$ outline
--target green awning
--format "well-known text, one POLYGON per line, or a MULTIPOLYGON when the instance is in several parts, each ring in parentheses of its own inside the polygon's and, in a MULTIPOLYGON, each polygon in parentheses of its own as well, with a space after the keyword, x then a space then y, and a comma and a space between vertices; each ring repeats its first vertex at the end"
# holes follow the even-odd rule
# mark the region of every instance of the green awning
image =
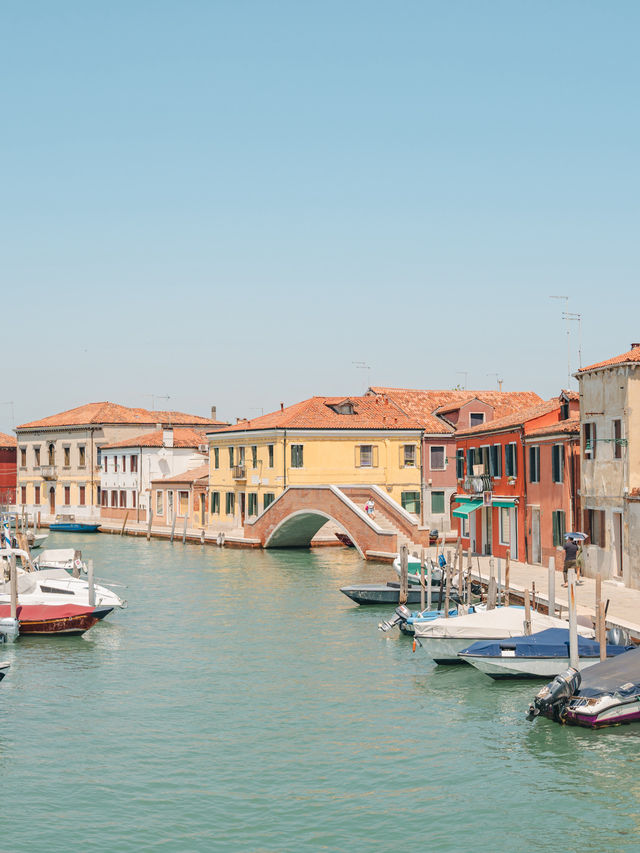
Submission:
POLYGON ((492 502, 493 507, 497 507, 510 508, 515 507, 515 499, 507 498, 494 498, 492 502))
POLYGON ((463 518, 468 518, 470 514, 482 506, 482 500, 470 500, 472 501, 465 502, 453 510, 453 516, 463 518))

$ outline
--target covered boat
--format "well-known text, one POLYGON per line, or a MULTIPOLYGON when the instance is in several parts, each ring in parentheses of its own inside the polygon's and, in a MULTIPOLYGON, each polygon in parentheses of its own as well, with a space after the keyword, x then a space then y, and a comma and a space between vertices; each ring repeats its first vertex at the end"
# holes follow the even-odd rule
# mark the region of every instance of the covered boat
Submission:
MULTIPOLYGON (((549 628, 534 634, 519 636, 500 640, 478 641, 459 653, 460 658, 495 679, 519 677, 551 677, 569 666, 570 661, 569 644, 569 628, 549 628)), ((600 651, 599 642, 578 635, 579 670, 594 665, 600 661, 600 651)), ((632 648, 628 645, 611 645, 607 646, 607 657, 613 657, 632 648)))
POLYGON ((541 689, 530 706, 527 718, 531 720, 540 715, 565 723, 591 728, 598 728, 640 721, 640 647, 598 663, 581 672, 571 668, 560 674, 551 682, 541 689))
MULTIPOLYGON (((400 584, 395 582, 389 582, 385 584, 359 584, 342 587, 341 592, 360 605, 399 605, 400 584)), ((409 584, 407 604, 421 604, 421 587, 409 584)), ((435 604, 440 591, 440 585, 432 587, 432 599, 435 604)), ((450 593, 450 601, 458 602, 457 590, 450 593)))
MULTIPOLYGON (((524 616, 525 612, 523 607, 509 606, 482 611, 451 619, 441 618, 415 625, 414 636, 417 642, 437 664, 452 664, 465 663, 457 654, 478 640, 499 640, 524 635, 524 616)), ((566 628, 568 623, 562 620, 531 610, 531 631, 536 632, 549 628, 566 628)), ((594 630, 578 624, 578 633, 587 637, 594 637, 594 630)))

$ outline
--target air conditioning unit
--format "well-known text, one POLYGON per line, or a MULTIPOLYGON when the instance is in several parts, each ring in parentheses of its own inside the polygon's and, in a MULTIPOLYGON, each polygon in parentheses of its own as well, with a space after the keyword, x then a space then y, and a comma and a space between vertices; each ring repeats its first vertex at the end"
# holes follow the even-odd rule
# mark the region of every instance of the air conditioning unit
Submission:
POLYGON ((198 450, 201 452, 208 452, 208 448, 209 449, 207 444, 201 444, 198 446, 198 450))

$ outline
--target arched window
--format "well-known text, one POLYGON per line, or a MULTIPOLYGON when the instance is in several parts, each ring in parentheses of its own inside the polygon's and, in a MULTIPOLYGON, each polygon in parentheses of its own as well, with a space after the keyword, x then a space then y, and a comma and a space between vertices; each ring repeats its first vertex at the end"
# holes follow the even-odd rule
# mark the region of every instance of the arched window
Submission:
POLYGON ((48 447, 48 451, 49 463, 47 463, 51 466, 55 465, 55 446, 52 442, 48 447))

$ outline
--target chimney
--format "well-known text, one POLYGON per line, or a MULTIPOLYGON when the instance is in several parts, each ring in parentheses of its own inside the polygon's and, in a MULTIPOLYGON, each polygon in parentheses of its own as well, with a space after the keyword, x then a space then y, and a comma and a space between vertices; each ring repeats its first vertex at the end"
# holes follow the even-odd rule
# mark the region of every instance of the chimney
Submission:
POLYGON ((631 343, 631 350, 635 349, 639 347, 640 347, 640 343, 631 343))
POLYGON ((171 449, 174 445, 173 436, 173 427, 165 427, 163 430, 163 446, 171 449))
POLYGON ((211 420, 217 421, 217 407, 215 406, 211 406, 211 420))
POLYGON ((282 401, 280 404, 280 408, 281 412, 283 411, 284 407, 284 405, 282 401))

